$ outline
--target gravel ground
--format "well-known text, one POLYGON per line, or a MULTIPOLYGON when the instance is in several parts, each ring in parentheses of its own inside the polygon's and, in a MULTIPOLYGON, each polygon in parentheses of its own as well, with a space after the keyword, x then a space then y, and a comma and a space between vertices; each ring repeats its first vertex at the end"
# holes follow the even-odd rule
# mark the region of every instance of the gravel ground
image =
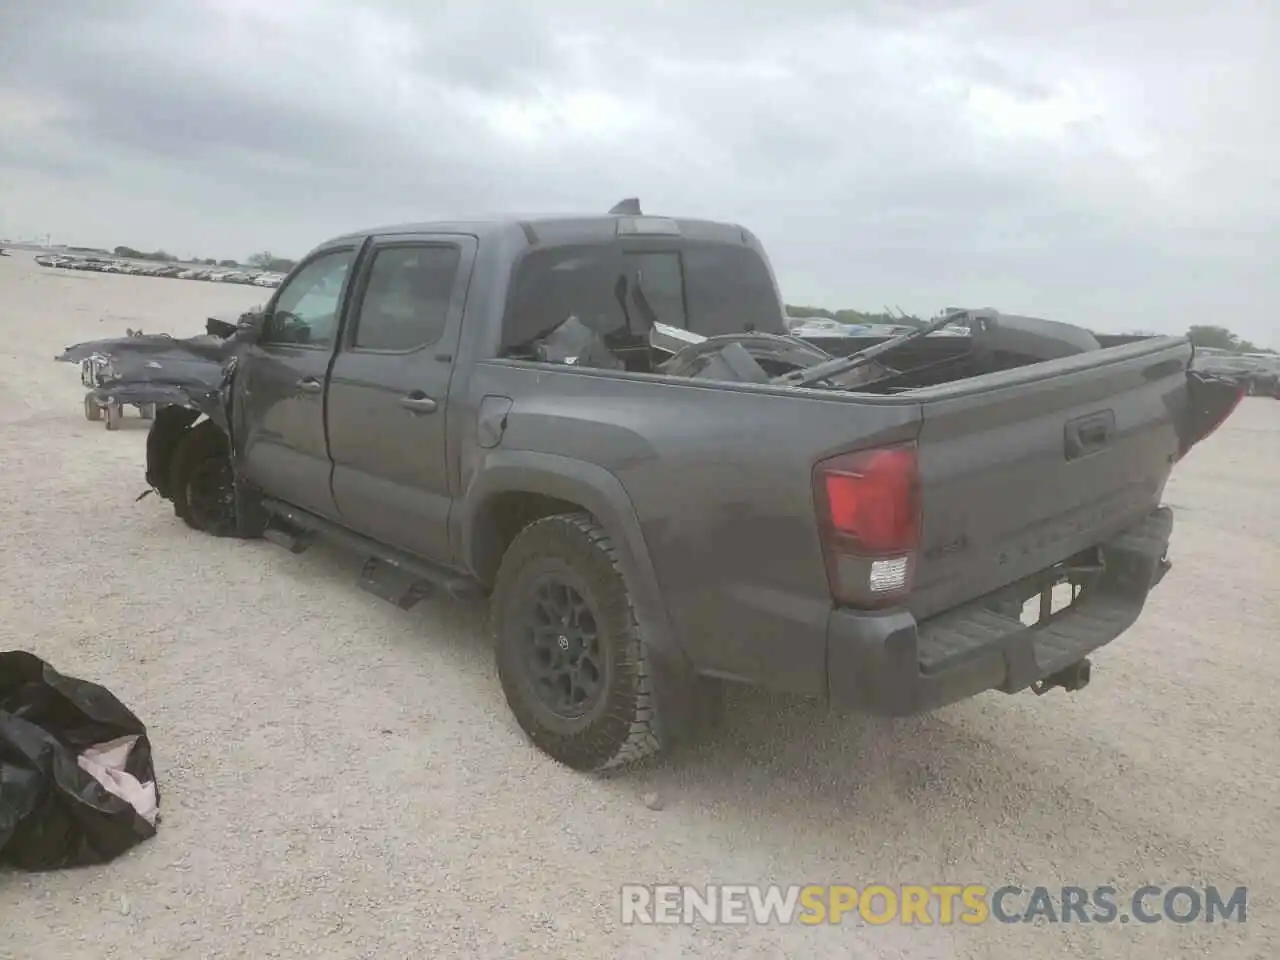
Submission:
POLYGON ((108 867, 38 876, 0 874, 0 956, 17 958, 380 957, 423 950, 437 957, 673 958, 678 957, 1094 958, 1276 957, 1277 814, 1275 690, 1280 687, 1280 518, 1274 490, 1280 464, 1280 402, 1254 398, 1178 469, 1166 495, 1178 513, 1173 569, 1137 627, 1098 656, 1092 687, 1076 696, 988 695, 924 718, 893 722, 834 716, 809 703, 747 691, 731 695, 726 726, 700 747, 634 773, 594 780, 557 767, 524 742, 501 698, 480 609, 440 601, 405 613, 355 588, 356 561, 319 548, 296 558, 269 544, 216 541, 190 532, 155 498, 140 501, 145 423, 131 418, 119 434, 83 420, 77 370, 50 360, 66 343, 121 334, 126 325, 183 335, 198 332, 206 315, 256 304, 264 291, 205 283, 41 270, 22 253, 0 261, 0 423, 5 469, 0 471, 1 575, 7 587, 0 648, 29 648, 66 672, 107 684, 148 723, 157 754, 164 816, 159 836, 108 867), (987 925, 980 927, 624 927, 617 918, 619 884, 671 882, 1074 884, 1251 886, 1247 925, 987 925))

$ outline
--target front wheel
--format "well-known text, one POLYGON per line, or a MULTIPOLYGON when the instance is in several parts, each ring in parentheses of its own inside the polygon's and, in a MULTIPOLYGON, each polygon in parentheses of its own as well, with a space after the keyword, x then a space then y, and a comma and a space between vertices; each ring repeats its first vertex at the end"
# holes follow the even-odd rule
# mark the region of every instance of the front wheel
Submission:
POLYGON ((660 751, 662 744, 644 639, 609 535, 587 514, 565 514, 539 519, 519 533, 504 555, 493 590, 492 611, 499 677, 509 706, 530 741, 554 759, 578 771, 600 771, 629 764, 660 751))
POLYGON ((84 399, 84 411, 86 419, 91 422, 97 422, 102 421, 103 409, 92 393, 87 393, 84 399))
POLYGON ((171 463, 170 484, 175 514, 191 527, 215 536, 233 536, 236 531, 236 514, 234 476, 226 435, 211 421, 204 421, 191 429, 178 444, 171 463))

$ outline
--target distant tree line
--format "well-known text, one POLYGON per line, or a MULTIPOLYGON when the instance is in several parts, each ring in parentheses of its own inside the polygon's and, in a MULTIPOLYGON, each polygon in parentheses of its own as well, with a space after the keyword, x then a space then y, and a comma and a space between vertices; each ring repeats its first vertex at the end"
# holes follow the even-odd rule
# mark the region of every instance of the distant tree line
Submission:
MULTIPOLYGON (((238 260, 194 257, 184 260, 164 250, 147 252, 121 245, 114 248, 113 254, 118 257, 130 259, 171 263, 178 262, 194 263, 225 268, 235 268, 241 265, 238 260)), ((267 251, 252 255, 245 263, 260 270, 278 273, 287 273, 294 267, 295 261, 279 257, 267 251)))
POLYGON ((268 251, 264 251, 250 256, 247 261, 249 265, 264 271, 283 274, 291 271, 296 264, 295 260, 279 257, 268 251))
POLYGON ((125 246, 116 246, 112 252, 116 256, 131 259, 165 262, 178 262, 179 258, 165 251, 161 250, 150 252, 145 252, 125 246))
POLYGON ((1211 325, 1192 325, 1188 332, 1188 337, 1196 346, 1219 349, 1239 353, 1276 353, 1272 349, 1257 346, 1248 340, 1239 337, 1226 327, 1211 325))

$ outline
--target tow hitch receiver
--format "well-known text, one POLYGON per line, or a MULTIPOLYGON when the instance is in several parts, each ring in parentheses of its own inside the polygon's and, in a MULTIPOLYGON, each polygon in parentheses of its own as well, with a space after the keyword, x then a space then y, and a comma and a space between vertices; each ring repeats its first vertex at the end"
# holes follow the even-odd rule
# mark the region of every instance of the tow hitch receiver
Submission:
POLYGON ((1056 687, 1060 687, 1069 692, 1075 692, 1081 690, 1089 684, 1091 675, 1091 661, 1087 658, 1083 658, 1075 663, 1043 679, 1032 683, 1031 688, 1037 696, 1043 695, 1056 687))

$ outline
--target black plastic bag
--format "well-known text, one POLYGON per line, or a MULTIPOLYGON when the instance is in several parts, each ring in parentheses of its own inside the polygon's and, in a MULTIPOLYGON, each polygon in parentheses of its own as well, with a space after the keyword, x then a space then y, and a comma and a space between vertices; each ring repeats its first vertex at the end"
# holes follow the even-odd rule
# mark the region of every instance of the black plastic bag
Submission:
POLYGON ((150 744, 144 724, 112 694, 98 684, 62 675, 42 660, 25 651, 0 652, 0 863, 25 870, 43 870, 106 863, 155 834, 159 799, 150 744), (93 771, 105 769, 81 758, 95 756, 93 749, 114 742, 121 744, 114 755, 124 755, 121 780, 129 789, 109 790, 93 771), (137 805, 121 796, 143 784, 154 803, 137 805))

